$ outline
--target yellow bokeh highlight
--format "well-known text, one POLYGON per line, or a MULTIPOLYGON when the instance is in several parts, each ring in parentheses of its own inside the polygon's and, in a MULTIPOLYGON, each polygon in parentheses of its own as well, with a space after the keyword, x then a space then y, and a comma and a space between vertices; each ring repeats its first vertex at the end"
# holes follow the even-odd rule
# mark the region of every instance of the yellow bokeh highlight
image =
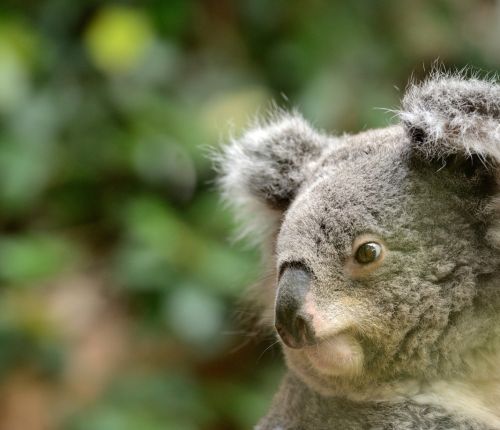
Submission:
POLYGON ((110 6, 100 11, 96 17, 90 24, 85 34, 85 42, 89 55, 96 67, 108 73, 121 73, 132 69, 141 61, 154 38, 153 30, 149 21, 142 11, 130 7, 120 6, 110 6))

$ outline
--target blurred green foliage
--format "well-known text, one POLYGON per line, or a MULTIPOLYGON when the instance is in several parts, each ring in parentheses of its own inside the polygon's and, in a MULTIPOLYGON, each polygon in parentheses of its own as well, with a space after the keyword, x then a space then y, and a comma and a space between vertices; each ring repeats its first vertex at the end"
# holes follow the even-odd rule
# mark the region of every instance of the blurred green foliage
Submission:
POLYGON ((264 114, 274 103, 286 109, 298 107, 315 125, 337 133, 387 125, 392 117, 379 107, 396 108, 407 79, 424 75, 437 57, 447 67, 460 68, 467 65, 495 72, 500 64, 500 5, 491 1, 375 1, 154 0, 139 2, 125 1, 3 0, 0 10, 0 375, 5 387, 0 396, 9 399, 0 417, 0 428, 92 430, 221 429, 250 428, 264 411, 282 373, 274 349, 264 352, 272 340, 247 344, 234 315, 244 288, 259 279, 258 254, 246 244, 229 240, 235 226, 214 191, 214 174, 206 150, 236 134, 257 114, 264 114), (8 408, 17 401, 36 419, 27 424, 8 408), (23 398, 26 383, 41 395, 23 398))

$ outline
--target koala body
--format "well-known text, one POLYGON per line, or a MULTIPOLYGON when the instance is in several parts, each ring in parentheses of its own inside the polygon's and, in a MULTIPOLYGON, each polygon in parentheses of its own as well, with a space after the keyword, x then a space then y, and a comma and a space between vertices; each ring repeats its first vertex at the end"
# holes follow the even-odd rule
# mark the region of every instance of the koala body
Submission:
POLYGON ((258 424, 257 429, 500 429, 500 205, 498 180, 500 155, 500 86, 493 82, 451 76, 437 75, 422 84, 409 86, 399 113, 400 124, 355 135, 331 137, 314 130, 299 114, 280 114, 266 124, 254 128, 226 147, 220 158, 222 187, 227 200, 234 204, 246 227, 260 237, 272 280, 263 284, 258 294, 263 320, 273 324, 283 345, 288 372, 267 416, 258 424))

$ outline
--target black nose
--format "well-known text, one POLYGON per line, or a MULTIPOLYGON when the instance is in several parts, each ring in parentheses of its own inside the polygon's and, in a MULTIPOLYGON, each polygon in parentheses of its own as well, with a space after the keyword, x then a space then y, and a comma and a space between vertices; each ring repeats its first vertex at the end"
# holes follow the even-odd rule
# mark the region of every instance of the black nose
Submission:
POLYGON ((311 324, 311 316, 303 311, 303 306, 306 294, 309 290, 311 282, 311 274, 304 268, 295 266, 286 268, 281 277, 278 287, 278 292, 275 309, 275 327, 279 335, 285 344, 291 348, 301 348, 314 342, 314 331, 311 324))

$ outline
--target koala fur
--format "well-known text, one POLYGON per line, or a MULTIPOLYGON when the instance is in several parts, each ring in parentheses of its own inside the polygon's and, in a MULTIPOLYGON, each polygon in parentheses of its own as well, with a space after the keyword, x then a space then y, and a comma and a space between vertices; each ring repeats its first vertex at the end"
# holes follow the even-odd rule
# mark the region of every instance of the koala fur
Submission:
POLYGON ((288 371, 267 415, 255 428, 260 429, 500 429, 500 201, 499 194, 500 128, 500 87, 494 80, 486 81, 454 75, 436 74, 423 83, 410 85, 403 99, 398 124, 382 129, 335 137, 315 131, 298 113, 275 115, 267 124, 260 124, 226 146, 219 158, 222 190, 228 202, 234 205, 243 225, 262 243, 271 281, 263 284, 260 294, 263 319, 277 324, 288 371), (361 244, 377 243, 382 252, 375 262, 361 264, 356 256, 361 244), (287 330, 280 332, 278 323, 283 323, 287 330))

